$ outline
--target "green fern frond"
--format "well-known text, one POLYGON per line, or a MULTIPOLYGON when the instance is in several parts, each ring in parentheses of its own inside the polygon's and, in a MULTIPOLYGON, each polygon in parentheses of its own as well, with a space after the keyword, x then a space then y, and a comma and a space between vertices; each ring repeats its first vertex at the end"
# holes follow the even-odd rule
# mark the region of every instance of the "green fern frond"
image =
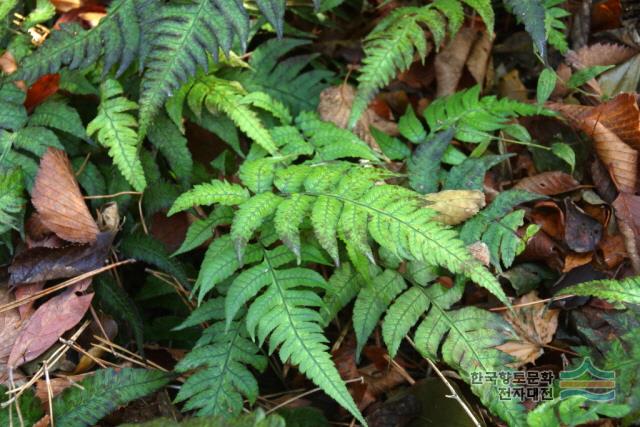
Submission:
POLYGON ((249 192, 244 188, 239 185, 217 180, 211 182, 206 184, 198 184, 191 190, 180 195, 167 215, 172 215, 178 212, 189 209, 196 205, 207 206, 217 203, 226 206, 231 206, 240 204, 249 198, 249 192))
POLYGON ((273 215, 283 199, 271 192, 265 192, 259 194, 240 204, 237 212, 232 223, 230 236, 233 240, 235 248, 239 261, 242 261, 246 245, 255 232, 269 216, 273 215))
POLYGON ((598 280, 586 282, 571 286, 562 290, 559 294, 571 294, 585 296, 591 296, 607 300, 613 303, 621 303, 640 304, 640 276, 636 276, 618 280, 598 280))
MULTIPOLYGON (((40 399, 35 394, 33 388, 27 388, 17 399, 16 404, 8 405, 4 407, 0 407, 0 425, 9 426, 17 422, 13 420, 20 420, 25 425, 35 425, 43 417, 44 413, 42 408, 40 399)), ((0 396, 6 396, 8 392, 7 388, 4 385, 0 384, 0 396)))
POLYGON ((142 166, 137 152, 139 139, 136 130, 137 124, 135 118, 129 112, 138 108, 136 103, 127 99, 123 96, 123 89, 116 80, 108 79, 101 86, 101 101, 97 116, 87 125, 88 134, 97 134, 97 138, 103 146, 109 149, 109 154, 120 171, 130 184, 138 191, 143 191, 147 184, 142 166))
MULTIPOLYGON (((439 47, 446 35, 447 19, 453 37, 463 21, 462 12, 462 3, 458 0, 437 0, 431 4, 420 7, 402 7, 394 10, 379 23, 364 41, 365 58, 358 80, 358 89, 349 120, 349 127, 353 127, 366 109, 368 104, 380 88, 385 87, 397 73, 408 69, 413 62, 416 54, 423 62, 432 47, 425 36, 425 26, 432 34, 434 47, 439 47)), ((488 28, 489 33, 493 32, 494 16, 490 0, 465 0, 463 1, 481 16, 488 28)))
POLYGON ((569 48, 566 35, 565 33, 567 28, 562 19, 571 16, 571 13, 559 6, 565 2, 562 0, 544 0, 545 14, 545 30, 549 44, 556 48, 559 52, 563 54, 567 52, 569 48))
POLYGON ((189 87, 186 97, 187 103, 196 116, 200 116, 203 106, 213 113, 220 111, 227 115, 236 125, 240 129, 270 154, 275 154, 277 148, 269 132, 257 115, 244 101, 246 94, 240 83, 219 78, 213 75, 201 75, 189 87))
POLYGON ((170 257, 161 242, 148 235, 137 233, 126 236, 122 241, 120 245, 120 251, 126 256, 155 266, 167 273, 172 275, 182 283, 187 285, 188 281, 187 275, 179 261, 170 257))
POLYGON ((259 348, 249 340, 243 323, 233 322, 225 327, 225 322, 219 321, 205 330, 202 337, 192 351, 187 354, 176 366, 176 372, 183 373, 196 369, 200 369, 187 378, 176 397, 176 402, 185 402, 185 410, 197 410, 196 416, 221 415, 227 417, 239 414, 243 407, 243 396, 253 405, 258 395, 258 383, 247 366, 251 366, 261 372, 267 367, 267 360, 265 356, 258 354, 259 348))
POLYGON ((233 211, 230 207, 224 206, 219 206, 211 212, 207 218, 197 220, 190 225, 183 242, 180 247, 171 255, 174 256, 193 250, 213 237, 215 228, 221 225, 227 225, 231 224, 233 217, 233 211))
POLYGON ((81 139, 86 139, 87 135, 80 116, 77 110, 73 108, 63 101, 55 100, 48 100, 36 108, 29 118, 28 127, 41 126, 59 130, 70 134, 81 139))
POLYGON ((115 65, 119 65, 115 76, 121 75, 135 59, 139 51, 141 35, 141 15, 146 11, 151 10, 160 6, 155 0, 118 0, 111 3, 105 16, 95 28, 87 31, 77 24, 63 24, 59 30, 55 30, 43 45, 33 54, 28 56, 21 62, 17 72, 11 76, 12 80, 25 80, 29 82, 33 82, 43 75, 58 72, 63 66, 71 70, 84 68, 94 64, 102 55, 104 59, 103 69, 105 74, 115 65))
POLYGON ((23 105, 26 98, 26 93, 13 84, 8 83, 0 86, 0 129, 5 129, 16 130, 24 126, 28 119, 27 112, 23 105))
POLYGON ((323 324, 326 325, 333 320, 340 310, 344 308, 360 291, 365 285, 362 277, 349 263, 345 262, 337 269, 334 272, 328 281, 326 293, 323 298, 324 304, 320 311, 323 318, 323 324))
POLYGON ((26 201, 23 197, 23 182, 22 173, 19 169, 9 170, 4 170, 0 167, 0 235, 11 229, 19 230, 18 217, 23 211, 26 201))
POLYGON ((371 283, 363 287, 358 294, 355 303, 353 311, 353 321, 357 342, 356 357, 358 358, 371 333, 372 333, 381 317, 389 307, 390 304, 406 287, 405 281, 400 274, 393 270, 387 270, 375 277, 371 283))
POLYGON ((147 135, 149 140, 158 150, 167 161, 178 180, 187 183, 192 173, 193 161, 191 154, 187 146, 187 139, 180 131, 176 125, 172 122, 166 114, 157 114, 153 125, 149 130, 147 135))
MULTIPOLYGON (((510 360, 510 356, 494 348, 508 340, 518 337, 508 324, 498 315, 473 307, 451 310, 452 305, 461 298, 464 286, 464 280, 457 280, 454 288, 448 289, 436 283, 426 286, 414 285, 398 296, 388 309, 383 322, 383 337, 391 356, 395 355, 402 340, 419 321, 415 334, 415 348, 428 359, 438 360, 440 353, 444 362, 458 371, 464 380, 469 383, 473 372, 481 372, 502 371, 510 360)), ((498 415, 510 425, 523 425, 523 406, 515 400, 501 401, 497 389, 490 384, 485 383, 481 385, 471 385, 472 390, 491 411, 498 415)))
POLYGON ((328 70, 316 69, 308 71, 303 71, 317 55, 315 54, 290 56, 278 62, 279 57, 286 55, 296 48, 308 44, 307 40, 284 38, 268 40, 253 51, 249 63, 251 70, 234 70, 230 76, 238 81, 250 92, 264 92, 283 103, 296 115, 303 111, 311 111, 316 108, 320 93, 326 86, 325 81, 334 74, 328 70))
POLYGON ((322 331, 322 318, 315 308, 323 306, 322 300, 313 289, 326 288, 326 284, 322 276, 312 270, 301 268, 278 269, 270 254, 265 252, 263 266, 268 282, 265 291, 252 302, 247 313, 247 328, 251 336, 257 335, 258 340, 261 344, 268 336, 270 353, 279 347, 279 355, 283 363, 289 361, 326 393, 347 410, 365 426, 365 421, 348 391, 335 366, 328 351, 327 340, 322 331))
POLYGON ((546 60, 547 54, 547 35, 545 29, 545 8, 542 0, 531 0, 524 2, 516 0, 504 0, 504 4, 516 18, 519 23, 524 24, 526 30, 530 35, 537 53, 546 60))
POLYGON ((160 371, 130 368, 121 368, 116 370, 110 368, 98 370, 78 383, 79 387, 69 387, 53 400, 53 408, 57 423, 64 426, 73 427, 83 427, 89 425, 95 425, 100 419, 109 414, 119 407, 139 398, 143 397, 165 386, 171 380, 171 375, 160 371))
POLYGON ((496 268, 501 269, 501 262, 507 268, 511 266, 516 255, 524 249, 522 238, 517 234, 517 230, 523 224, 524 210, 518 210, 512 211, 517 205, 541 198, 540 195, 520 190, 510 190, 500 193, 490 205, 464 224, 460 233, 460 238, 469 244, 479 241, 486 243, 489 249, 491 262, 496 268))

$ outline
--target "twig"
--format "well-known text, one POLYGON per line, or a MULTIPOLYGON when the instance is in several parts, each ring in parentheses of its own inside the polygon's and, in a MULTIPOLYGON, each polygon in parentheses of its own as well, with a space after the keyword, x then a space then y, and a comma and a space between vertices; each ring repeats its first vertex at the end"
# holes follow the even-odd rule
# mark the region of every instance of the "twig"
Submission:
MULTIPOLYGON (((467 414, 476 427, 481 427, 481 425, 471 410, 468 406, 457 393, 451 384, 444 375, 430 359, 425 357, 427 361, 432 368, 451 392, 451 395, 445 395, 445 397, 455 399, 467 414)), ((408 337, 406 338, 413 347, 416 348, 415 343, 408 337)))
MULTIPOLYGON (((564 295, 556 297, 553 297, 535 301, 513 305, 512 304, 512 308, 517 308, 535 305, 552 301, 557 301, 575 297, 575 295, 570 294, 564 295)), ((509 309, 509 307, 505 306, 501 307, 490 308, 489 311, 504 311, 509 309)))
POLYGON ((54 419, 53 406, 52 402, 53 398, 53 393, 51 385, 48 366, 46 360, 43 363, 43 365, 47 390, 47 397, 49 410, 49 414, 51 427, 55 427, 54 419))
POLYGON ((109 198, 113 198, 125 195, 140 195, 144 194, 142 192, 134 191, 123 191, 116 193, 112 194, 102 195, 84 196, 85 201, 86 200, 101 199, 109 198))
MULTIPOLYGON (((319 386, 316 388, 312 389, 291 398, 281 403, 270 409, 266 412, 266 416, 289 404, 304 397, 322 390, 319 386)), ((364 383, 364 376, 356 378, 344 381, 345 384, 347 384, 355 382, 359 382, 364 383)))

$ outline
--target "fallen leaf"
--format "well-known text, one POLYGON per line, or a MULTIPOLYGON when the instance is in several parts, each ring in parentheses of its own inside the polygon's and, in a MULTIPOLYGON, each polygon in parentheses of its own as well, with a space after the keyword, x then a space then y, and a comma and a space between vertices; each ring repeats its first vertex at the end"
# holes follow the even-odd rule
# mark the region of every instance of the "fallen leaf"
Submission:
POLYGON ((569 198, 565 198, 564 202, 565 212, 565 226, 564 239, 568 247, 575 252, 580 253, 591 252, 595 249, 602 236, 603 227, 599 222, 592 217, 588 215, 569 198))
POLYGON ((490 264, 490 252, 489 248, 487 244, 481 241, 478 241, 467 246, 467 248, 473 257, 478 260, 484 265, 488 267, 490 264))
POLYGON ((588 67, 610 65, 617 65, 622 63, 634 56, 637 52, 637 50, 624 45, 613 43, 596 43, 589 46, 585 46, 577 50, 571 58, 575 61, 578 61, 582 67, 588 67))
POLYGON ((46 74, 38 79, 33 85, 28 88, 26 98, 24 104, 25 108, 29 111, 33 111, 32 110, 58 91, 59 88, 60 74, 46 74))
POLYGON ((562 272, 566 273, 580 266, 587 264, 592 261, 593 257, 593 253, 591 252, 583 253, 579 253, 571 252, 566 255, 564 262, 564 266, 562 272))
POLYGON ((76 9, 82 6, 85 2, 82 0, 50 0, 53 5, 57 11, 62 12, 67 12, 73 9, 76 9))
MULTIPOLYGON (((51 389, 51 397, 55 397, 65 390, 92 374, 91 372, 90 374, 71 375, 54 378, 50 378, 49 382, 51 389)), ((36 382, 35 396, 45 405, 45 409, 48 413, 48 405, 47 405, 49 393, 46 379, 41 379, 36 382)))
POLYGON ((437 97, 443 97, 455 93, 461 78, 466 63, 474 43, 480 34, 477 29, 469 27, 463 27, 455 36, 451 42, 447 45, 436 55, 435 62, 435 72, 437 84, 437 97))
MULTIPOLYGON (((10 353, 19 331, 21 322, 17 308, 0 313, 0 384, 5 384, 8 378, 7 364, 10 353)), ((0 306, 4 305, 13 301, 13 298, 6 284, 0 284, 0 306)))
POLYGON ((36 208, 44 225, 64 240, 81 243, 87 243, 95 241, 99 230, 86 205, 69 161, 64 151, 49 147, 47 151, 42 158, 32 193, 32 203, 36 208))
POLYGON ((563 240, 565 224, 564 213, 556 201, 548 200, 544 200, 536 203, 531 211, 530 216, 532 222, 540 226, 542 231, 543 231, 556 240, 563 240))
POLYGON ((498 92, 500 96, 505 97, 519 101, 526 102, 528 99, 528 90, 522 81, 518 69, 514 69, 502 76, 498 83, 498 92))
MULTIPOLYGON (((317 110, 321 119, 333 123, 337 126, 346 129, 355 95, 355 90, 352 85, 342 84, 342 85, 329 87, 321 92, 320 99, 317 110)), ((398 135, 397 125, 393 122, 381 117, 369 107, 358 121, 353 131, 356 135, 366 142, 373 148, 379 151, 379 148, 369 129, 372 126, 388 134, 394 135, 398 135)))
POLYGON ((638 255, 640 239, 640 196, 625 193, 621 193, 613 203, 613 205, 619 228, 624 238, 626 251, 629 256, 635 271, 640 273, 640 256, 638 255))
POLYGON ((84 316, 89 307, 94 294, 78 295, 90 285, 91 279, 86 279, 67 289, 63 293, 52 298, 40 306, 20 331, 11 351, 8 361, 8 365, 13 368, 35 359, 50 348, 67 331, 75 326, 84 316))
POLYGON ((533 291, 513 301, 515 315, 509 311, 505 311, 504 318, 513 326, 520 338, 520 341, 511 341, 496 347, 498 349, 515 357, 517 361, 512 364, 516 367, 535 362, 543 353, 543 347, 552 341, 558 325, 558 320, 559 310, 550 309, 544 304, 537 304, 518 307, 518 304, 526 304, 540 301, 535 291, 533 291))
POLYGON ((579 183, 572 175, 559 171, 549 171, 521 179, 513 188, 516 189, 526 190, 532 192, 545 195, 556 195, 568 192, 574 190, 579 187, 579 183))
POLYGON ((635 91, 640 81, 640 54, 639 54, 612 69, 606 71, 596 78, 602 91, 603 96, 612 97, 621 93, 635 91))
POLYGON ((95 242, 89 245, 70 245, 58 248, 37 247, 23 251, 15 257, 9 269, 10 275, 10 284, 14 286, 27 283, 31 283, 55 279, 73 277, 103 266, 108 256, 115 233, 111 232, 99 233, 95 242))
POLYGON ((488 32, 484 31, 475 41, 468 58, 466 62, 466 66, 475 81, 484 88, 485 86, 485 81, 489 82, 488 73, 491 66, 491 51, 493 44, 494 37, 488 32))
POLYGON ((628 256, 625 244, 625 240, 622 234, 609 235, 608 233, 605 233, 598 246, 598 251, 600 260, 604 265, 605 269, 612 270, 618 267, 628 256))
POLYGON ((426 201, 425 206, 426 207, 437 212, 433 219, 448 225, 456 225, 465 221, 479 212, 485 205, 485 197, 483 192, 475 190, 446 190, 435 193, 426 194, 421 197, 426 201))
MULTIPOLYGON (((20 300, 28 297, 42 290, 44 286, 45 282, 36 282, 34 283, 28 284, 20 286, 15 289, 15 295, 16 299, 20 300)), ((33 306, 36 301, 32 301, 21 305, 18 308, 19 313, 22 320, 26 320, 31 317, 34 311, 33 306)))
POLYGON ((561 258, 562 250, 558 245, 548 234, 541 230, 528 240, 525 249, 523 253, 519 255, 519 259, 529 261, 545 261, 549 267, 559 270, 562 268, 562 263, 561 258))
POLYGON ((598 194, 606 203, 612 203, 617 196, 617 191, 609 171, 600 160, 596 158, 592 163, 590 168, 592 180, 596 188, 598 194))
POLYGON ((594 107, 576 105, 549 103, 549 107, 561 113, 575 126, 593 139, 596 153, 610 172, 616 186, 620 191, 629 192, 634 192, 636 188, 637 175, 638 149, 640 149, 640 111, 637 106, 635 94, 621 94, 612 100, 594 107))

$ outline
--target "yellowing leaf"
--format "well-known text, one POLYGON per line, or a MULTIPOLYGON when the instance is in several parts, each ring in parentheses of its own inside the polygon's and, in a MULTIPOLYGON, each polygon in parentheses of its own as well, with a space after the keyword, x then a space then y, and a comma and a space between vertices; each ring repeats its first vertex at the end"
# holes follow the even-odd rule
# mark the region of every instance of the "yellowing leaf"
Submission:
POLYGON ((425 206, 439 213, 433 219, 448 225, 456 225, 465 221, 479 212, 485 205, 485 196, 481 191, 473 190, 447 190, 436 193, 427 194, 422 197, 427 202, 425 206))

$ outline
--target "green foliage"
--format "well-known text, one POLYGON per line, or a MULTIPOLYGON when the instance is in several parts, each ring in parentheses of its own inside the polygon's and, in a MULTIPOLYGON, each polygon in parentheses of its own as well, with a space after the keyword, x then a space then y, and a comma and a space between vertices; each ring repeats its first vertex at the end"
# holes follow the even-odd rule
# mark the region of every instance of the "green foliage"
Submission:
MULTIPOLYGON (((243 398, 248 399, 250 404, 254 403, 258 395, 258 385, 248 366, 252 366, 259 371, 263 371, 267 365, 267 358, 258 354, 259 348, 248 339, 244 323, 234 321, 228 325, 222 321, 218 321, 205 330, 193 350, 175 366, 177 372, 183 373, 195 369, 199 369, 185 381, 176 398, 177 403, 185 401, 185 410, 197 410, 197 416, 218 415, 226 417, 240 413, 243 406, 243 398)), ((198 321, 220 320, 224 318, 223 310, 212 312, 207 316, 199 315, 198 321)))
POLYGON ((143 397, 165 386, 172 377, 168 373, 143 369, 123 368, 116 370, 110 368, 99 370, 78 383, 79 387, 69 387, 53 400, 53 412, 58 425, 72 427, 82 427, 95 424, 103 417, 109 414, 120 406, 139 398, 143 397))
POLYGON ((18 216, 22 213, 26 201, 22 198, 23 188, 22 172, 18 169, 6 171, 0 170, 0 235, 11 229, 20 230, 18 216))
POLYGON ((454 135, 454 128, 450 129, 434 134, 426 141, 418 146, 409 160, 407 166, 409 177, 409 184, 414 190, 422 194, 432 193, 438 190, 438 176, 441 169, 440 165, 442 158, 454 135))
POLYGON ((545 14, 545 31, 547 38, 547 42, 558 50, 560 53, 565 54, 568 50, 568 42, 565 34, 566 30, 566 26, 562 19, 572 15, 562 7, 557 7, 565 2, 562 0, 544 0, 545 14))
POLYGON ((175 256, 190 251, 201 245, 211 238, 212 238, 215 227, 222 225, 229 225, 233 218, 233 212, 229 207, 223 206, 219 206, 218 208, 214 209, 208 217, 204 219, 200 219, 192 223, 187 231, 185 239, 178 250, 171 255, 175 256))
POLYGON ((461 239, 468 244, 478 241, 486 243, 489 249, 491 262, 496 268, 501 269, 501 264, 507 268, 511 266, 516 255, 523 250, 522 240, 516 231, 523 224, 524 210, 518 210, 512 211, 517 205, 541 198, 539 195, 520 190, 509 190, 500 193, 490 205, 463 225, 460 234, 461 239))
MULTIPOLYGON (((466 382, 470 382, 471 372, 480 372, 505 371, 505 365, 511 360, 509 355, 493 348, 517 336, 510 326, 498 315, 473 307, 451 309, 452 305, 458 301, 462 295, 464 280, 458 280, 452 289, 447 289, 438 284, 416 284, 403 291, 406 287, 404 280, 400 277, 401 284, 384 307, 388 307, 383 323, 383 337, 391 356, 395 356, 401 342, 414 326, 419 323, 415 333, 415 347, 425 357, 435 360, 441 359, 456 370, 466 382)), ((523 420, 523 407, 514 400, 501 400, 497 389, 489 383, 470 386, 473 391, 489 409, 511 425, 521 425, 523 420)))
POLYGON ((101 144, 109 149, 109 154, 122 174, 136 191, 143 191, 147 184, 142 166, 137 152, 139 139, 136 131, 137 123, 133 115, 127 113, 138 108, 137 104, 123 97, 123 90, 121 86, 116 80, 108 79, 101 85, 101 101, 97 116, 87 125, 87 133, 96 135, 101 144))
POLYGON ((601 419, 600 414, 607 417, 622 418, 630 411, 628 405, 613 404, 606 402, 599 402, 593 403, 588 401, 586 397, 580 396, 571 396, 564 399, 557 398, 551 401, 545 402, 540 405, 527 415, 527 424, 531 427, 555 427, 568 426, 572 427, 593 422, 601 419))
POLYGON ((121 241, 120 250, 123 255, 155 266, 167 273, 172 275, 177 279, 184 284, 188 283, 187 276, 181 264, 176 260, 170 257, 161 242, 150 236, 140 233, 135 233, 127 236, 121 241))
POLYGON ((562 290, 560 294, 570 294, 586 296, 593 296, 599 298, 604 299, 613 303, 623 303, 640 304, 640 277, 635 276, 620 280, 598 280, 581 283, 569 287, 562 290))
POLYGON ((448 32, 452 38, 459 29, 464 19, 463 1, 479 14, 487 26, 489 33, 493 32, 494 16, 490 0, 437 0, 427 5, 420 7, 401 7, 394 10, 376 25, 364 41, 365 56, 358 80, 358 90, 349 121, 349 126, 353 127, 366 109, 368 104, 379 89, 387 85, 397 72, 408 69, 416 55, 423 61, 431 50, 440 46, 448 32), (432 46, 425 36, 424 27, 428 28, 433 38, 432 46))
MULTIPOLYGON (((5 407, 0 407, 0 425, 7 426, 19 424, 20 418, 25 425, 34 425, 43 417, 44 413, 42 408, 40 399, 35 394, 33 389, 29 388, 18 398, 17 402, 5 407), (19 415, 17 405, 19 408, 19 415)), ((0 396, 4 396, 2 400, 4 403, 7 390, 5 386, 0 384, 0 396)))
POLYGON ((536 51, 546 62, 547 52, 547 33, 545 29, 545 8, 542 0, 518 1, 520 0, 504 0, 505 6, 515 15, 518 22, 523 23, 533 42, 536 51))

